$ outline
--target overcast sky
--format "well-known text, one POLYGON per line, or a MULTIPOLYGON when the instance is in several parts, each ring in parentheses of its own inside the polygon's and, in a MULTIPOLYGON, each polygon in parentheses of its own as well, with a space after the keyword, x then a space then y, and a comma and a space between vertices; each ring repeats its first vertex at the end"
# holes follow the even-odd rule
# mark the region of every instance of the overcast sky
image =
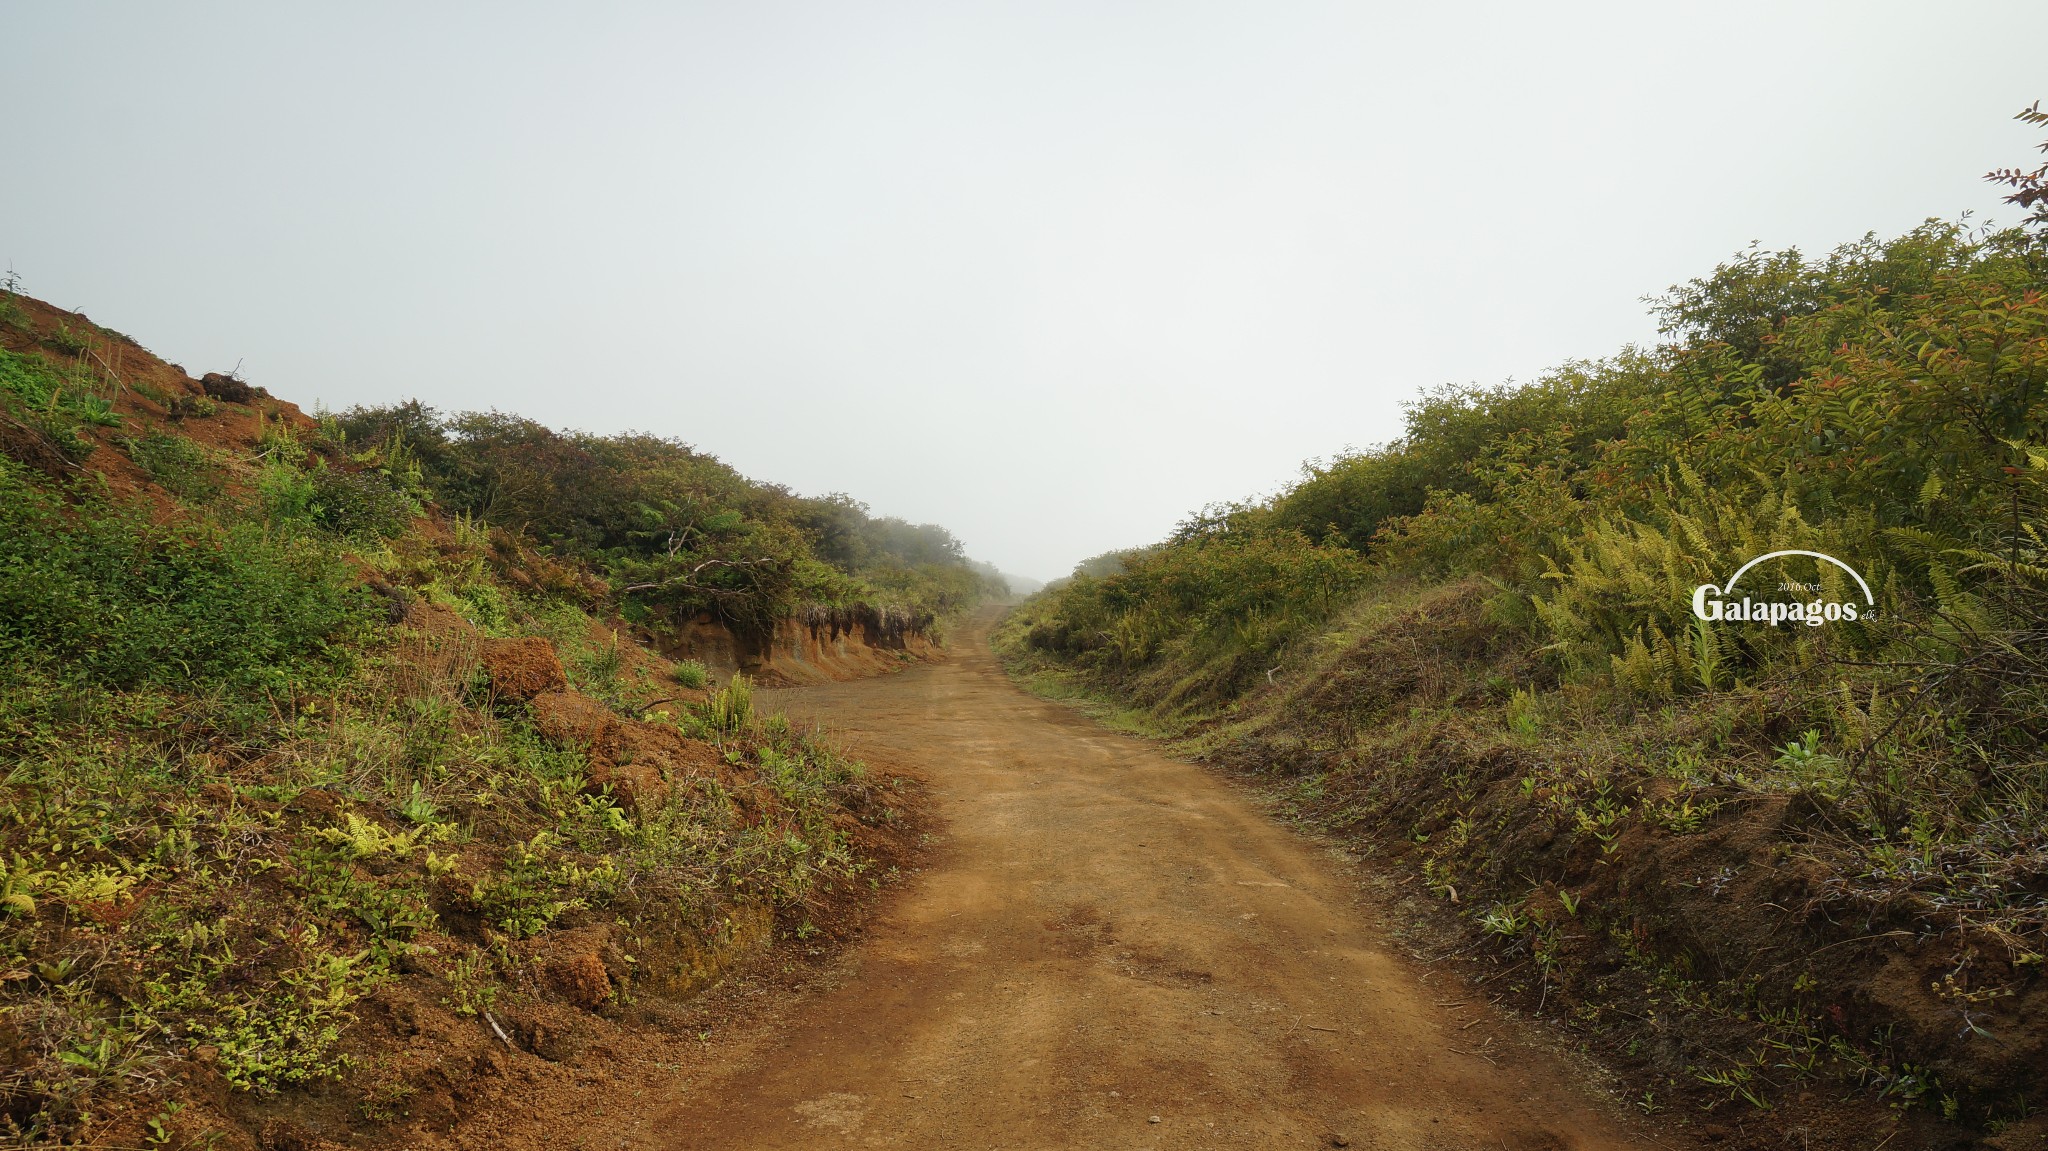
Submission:
POLYGON ((1401 400, 1442 381, 1497 382, 1655 337, 1640 298, 1710 268, 1749 241, 1813 249, 1967 210, 2011 221, 1980 174, 2029 160, 2037 137, 2008 117, 2048 91, 2039 3, 1648 4, 994 3, 557 5, 9 4, 0 31, 7 156, 0 172, 0 253, 30 294, 85 311, 195 373, 230 368, 307 408, 419 398, 441 409, 500 407, 557 426, 670 435, 804 493, 845 491, 884 513, 951 526, 976 557, 1043 579, 1096 552, 1158 539, 1194 507, 1277 489, 1303 462, 1397 435, 1401 400))

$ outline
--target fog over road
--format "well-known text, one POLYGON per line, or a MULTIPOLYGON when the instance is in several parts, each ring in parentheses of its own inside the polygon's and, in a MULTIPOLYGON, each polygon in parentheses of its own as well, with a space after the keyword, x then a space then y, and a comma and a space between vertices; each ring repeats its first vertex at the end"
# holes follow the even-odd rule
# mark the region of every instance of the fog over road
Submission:
POLYGON ((1321 1147, 1339 1134, 1357 1148, 1617 1148, 1637 1145, 1564 1061, 1516 1042, 1513 1028, 1403 955, 1364 890, 1328 852, 1267 818, 1232 784, 1011 686, 985 647, 986 618, 959 638, 951 659, 887 677, 772 693, 772 706, 831 726, 877 767, 911 769, 930 780, 941 824, 928 869, 889 904, 849 955, 837 985, 786 1018, 785 1029, 671 1101, 642 1111, 647 1143, 696 1148, 885 1147, 924 1148, 1321 1147))

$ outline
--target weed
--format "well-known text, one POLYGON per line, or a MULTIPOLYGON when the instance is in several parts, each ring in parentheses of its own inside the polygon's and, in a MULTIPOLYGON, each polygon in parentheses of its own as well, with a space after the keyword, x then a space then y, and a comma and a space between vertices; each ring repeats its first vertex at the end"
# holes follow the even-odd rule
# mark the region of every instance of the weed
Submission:
POLYGON ((693 659, 679 661, 672 666, 671 675, 675 682, 686 689, 699 690, 706 688, 712 679, 709 668, 701 662, 693 659))
POLYGON ((364 1091, 357 1105, 358 1114, 374 1123, 394 1123, 407 1116, 406 1103, 417 1094, 417 1087, 401 1079, 384 1079, 364 1091))
POLYGON ((577 875, 556 855, 557 834, 542 830, 514 848, 500 873, 475 881, 470 897, 491 920, 515 939, 539 934, 565 912, 585 906, 585 900, 566 891, 577 875))
POLYGON ((718 690, 704 705, 704 716, 713 731, 721 735, 735 735, 745 731, 753 721, 752 695, 750 686, 743 676, 735 672, 727 686, 718 690))
POLYGON ((1821 736, 1819 730, 1807 730, 1799 741, 1788 743, 1778 749, 1774 766, 1796 786, 1833 799, 1839 798, 1848 781, 1842 774, 1842 762, 1834 756, 1818 750, 1821 736))
POLYGON ((1534 738, 1539 734, 1541 723, 1534 693, 1525 689, 1518 689, 1510 696, 1506 710, 1506 719, 1509 730, 1525 738, 1534 738))
POLYGON ((148 1119, 145 1125, 149 1133, 145 1140, 145 1144, 150 1147, 170 1147, 173 1143, 175 1135, 169 1123, 187 1106, 183 1101, 168 1101, 155 1115, 148 1119))
POLYGON ((0 871, 0 911, 10 915, 33 916, 38 908, 34 895, 46 886, 55 873, 32 865, 16 852, 0 871))
POLYGON ((611 696, 618 690, 620 674, 624 667, 624 656, 617 632, 613 630, 608 642, 596 645, 577 664, 582 688, 591 694, 603 697, 611 696))
POLYGON ((483 520, 465 511, 457 514, 449 520, 449 526, 458 546, 469 549, 481 549, 489 544, 489 527, 483 520))
POLYGON ((258 450, 258 457, 272 463, 296 467, 306 461, 308 450, 289 420, 281 414, 273 414, 259 411, 258 450))
POLYGON ((388 832, 354 811, 345 815, 345 826, 319 829, 314 834, 319 838, 340 848, 348 859, 361 859, 386 854, 402 857, 410 854, 422 829, 418 828, 402 833, 388 832))
POLYGON ((440 807, 425 792, 421 785, 415 780, 409 793, 400 803, 399 812, 403 818, 416 825, 429 825, 438 822, 440 815, 440 807))
POLYGON ((351 987, 328 984, 324 989, 300 972, 297 979, 287 978, 287 985, 302 990, 302 996, 258 1001, 234 998, 214 1003, 214 1020, 193 1025, 193 1034, 215 1048, 217 1066, 228 1083, 244 1090, 271 1092, 283 1086, 322 1078, 338 1078, 346 1068, 346 1057, 332 1051, 339 1040, 341 1025, 351 1018, 345 1009, 360 996, 351 987))
POLYGON ((449 988, 449 998, 442 1001, 462 1015, 473 1017, 493 1007, 499 987, 492 978, 489 959, 479 952, 458 956, 449 967, 445 977, 449 988))
POLYGON ((1505 938, 1518 939, 1528 931, 1531 925, 1530 917, 1519 908, 1503 904, 1496 904, 1482 914, 1479 922, 1482 929, 1491 934, 1505 938))
POLYGON ((82 426, 120 426, 122 422, 105 398, 95 393, 95 382, 79 368, 61 369, 40 355, 11 352, 0 348, 0 402, 38 430, 69 457, 76 460, 84 459, 93 449, 93 444, 78 433, 82 426))
POLYGON ((91 349, 90 333, 84 329, 73 329, 68 322, 60 322, 55 332, 46 337, 46 344, 68 355, 77 356, 82 355, 91 349))
POLYGON ((1769 1110, 1771 1105, 1761 1093, 1762 1085, 1756 1082, 1757 1077, 1756 1068, 1745 1065, 1735 1065, 1720 1071, 1710 1072, 1696 1072, 1695 1077, 1702 1083, 1727 1089, 1729 1093, 1728 1099, 1742 1098, 1758 1110, 1769 1110))
POLYGON ((207 419, 219 413, 219 403, 210 397, 202 395, 172 396, 167 406, 168 416, 175 421, 181 421, 188 418, 207 419))
POLYGON ((104 397, 88 394, 72 394, 68 405, 69 413, 82 423, 107 427, 123 427, 125 421, 114 411, 112 403, 104 397))
POLYGON ((397 537, 420 508, 409 496, 393 487, 386 477, 374 471, 351 471, 322 466, 311 472, 312 499, 312 519, 324 530, 345 538, 385 539, 397 537))
POLYGON ((140 876, 135 870, 112 864, 75 865, 67 860, 47 881, 47 890, 52 898, 72 911, 89 919, 103 920, 118 914, 121 905, 131 899, 140 876))
POLYGON ((153 430, 144 436, 123 441, 126 451, 142 470, 171 493, 192 502, 205 502, 218 496, 225 485, 221 466, 211 453, 190 439, 153 430))
POLYGON ((1677 834, 1690 834, 1697 831, 1720 810, 1723 801, 1716 799, 1702 799, 1690 794, 1680 793, 1658 803, 1650 811, 1651 818, 1667 830, 1677 834))

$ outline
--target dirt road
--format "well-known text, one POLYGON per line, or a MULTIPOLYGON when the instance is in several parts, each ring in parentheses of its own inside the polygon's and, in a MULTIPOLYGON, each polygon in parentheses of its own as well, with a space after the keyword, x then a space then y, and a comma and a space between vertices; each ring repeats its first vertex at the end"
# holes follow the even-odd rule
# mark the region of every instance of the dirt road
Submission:
POLYGON ((1399 952, 1358 886, 1326 852, 1261 815, 1234 786, 1010 686, 977 634, 967 634, 950 660, 889 677, 776 693, 772 705, 840 729, 857 755, 915 769, 931 781, 943 826, 928 871, 895 900, 849 957, 837 986, 789 1018, 776 1036, 646 1116, 652 1143, 683 1148, 1314 1148, 1552 1149, 1637 1147, 1562 1061, 1518 1044, 1510 1027, 1399 952))

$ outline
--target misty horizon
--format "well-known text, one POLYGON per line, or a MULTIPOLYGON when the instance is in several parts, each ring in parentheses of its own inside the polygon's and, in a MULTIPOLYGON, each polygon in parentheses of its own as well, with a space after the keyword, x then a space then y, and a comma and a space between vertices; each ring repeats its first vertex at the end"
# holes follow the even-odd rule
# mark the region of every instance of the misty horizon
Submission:
MULTIPOLYGON (((1658 339, 1644 297, 1711 270, 1750 243, 1814 252, 1937 217, 2011 221, 1981 174, 2032 154, 2010 113, 2034 98, 2027 38, 1927 30, 1924 7, 1724 7, 1708 13, 1360 10, 1338 5, 1084 8, 777 7, 472 16, 371 7, 332 17, 223 5, 177 11, 77 5, 14 15, 5 84, 15 106, 64 110, 21 123, 0 254, 27 292, 122 330, 194 374, 231 369, 308 409, 419 400, 443 411, 492 408, 599 435, 634 429, 684 441, 756 478, 809 494, 844 492, 883 515, 945 526, 1001 571, 1048 581, 1097 553, 1155 542, 1196 508, 1278 490, 1303 464, 1398 436, 1403 401, 1442 383, 1493 385, 1658 339)), ((2031 12, 2014 3, 1952 9, 2008 26, 2031 12)))

